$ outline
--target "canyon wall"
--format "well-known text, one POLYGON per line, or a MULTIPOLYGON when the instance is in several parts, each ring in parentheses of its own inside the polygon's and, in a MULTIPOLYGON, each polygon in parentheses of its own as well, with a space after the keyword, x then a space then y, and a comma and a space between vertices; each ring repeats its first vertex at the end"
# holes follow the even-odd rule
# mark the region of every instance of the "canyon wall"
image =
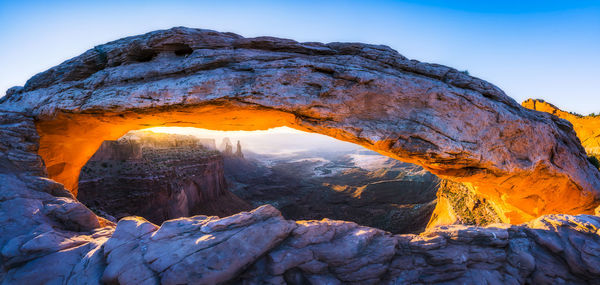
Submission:
POLYGON ((256 207, 266 204, 271 204, 281 212, 284 218, 292 220, 319 220, 325 218, 355 222, 361 225, 381 229, 395 234, 402 233, 419 233, 424 230, 435 207, 435 199, 440 179, 418 166, 375 155, 368 155, 379 158, 383 158, 384 162, 359 165, 347 154, 329 154, 327 158, 319 157, 319 153, 309 151, 302 154, 297 153, 291 158, 283 159, 272 156, 265 158, 268 162, 268 166, 251 158, 246 159, 235 156, 225 157, 225 171, 230 190, 245 201, 256 207))
POLYGON ((508 220, 501 209, 497 209, 494 204, 489 202, 483 197, 471 186, 446 180, 442 180, 438 188, 437 195, 436 206, 427 224, 427 228, 432 228, 441 225, 461 224, 468 225, 478 225, 483 226, 498 223, 507 222, 508 220))
POLYGON ((544 112, 552 114, 558 117, 569 121, 572 125, 583 146, 589 154, 600 156, 600 115, 592 116, 584 116, 577 114, 564 111, 553 105, 540 99, 529 99, 521 103, 523 106, 530 109, 544 112))
POLYGON ((208 148, 214 146, 214 140, 201 140, 191 136, 145 132, 131 132, 117 141, 104 141, 98 150, 82 169, 79 179, 79 190, 77 198, 89 207, 99 213, 106 213, 118 219, 133 215, 142 216, 154 223, 161 224, 164 220, 199 214, 227 216, 250 209, 249 205, 227 190, 227 184, 224 177, 223 158, 219 152, 208 148))

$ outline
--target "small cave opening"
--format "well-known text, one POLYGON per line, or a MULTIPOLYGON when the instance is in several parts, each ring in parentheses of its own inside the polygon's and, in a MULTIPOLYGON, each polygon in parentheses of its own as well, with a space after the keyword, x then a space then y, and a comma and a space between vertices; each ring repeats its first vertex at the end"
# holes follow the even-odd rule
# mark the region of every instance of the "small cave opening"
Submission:
POLYGON ((190 46, 186 44, 175 44, 177 45, 172 45, 172 48, 175 55, 180 56, 184 56, 193 53, 193 50, 190 46))
POLYGON ((129 52, 128 57, 131 61, 138 62, 146 62, 150 61, 155 58, 158 54, 156 51, 148 49, 143 49, 139 49, 133 50, 129 52))
POLYGON ((362 225, 378 228, 394 233, 417 233, 424 230, 435 208, 440 179, 419 166, 395 160, 354 144, 337 140, 328 136, 282 127, 261 131, 217 131, 188 127, 159 127, 150 129, 131 131, 115 141, 104 141, 80 172, 77 198, 98 214, 114 221, 126 216, 139 215, 158 225, 167 219, 196 215, 213 215, 222 217, 253 209, 265 204, 271 204, 280 210, 286 219, 296 220, 330 219, 352 221, 362 225))

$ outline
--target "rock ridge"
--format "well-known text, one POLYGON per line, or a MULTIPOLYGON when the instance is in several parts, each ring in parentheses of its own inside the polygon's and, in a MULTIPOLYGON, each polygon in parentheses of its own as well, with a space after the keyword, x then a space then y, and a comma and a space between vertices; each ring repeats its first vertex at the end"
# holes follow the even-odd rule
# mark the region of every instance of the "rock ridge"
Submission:
POLYGON ((593 116, 584 116, 577 114, 564 111, 548 102, 540 99, 528 99, 522 103, 523 106, 530 109, 549 113, 567 121, 572 125, 583 146, 589 155, 590 154, 600 156, 600 116, 597 115, 593 116))

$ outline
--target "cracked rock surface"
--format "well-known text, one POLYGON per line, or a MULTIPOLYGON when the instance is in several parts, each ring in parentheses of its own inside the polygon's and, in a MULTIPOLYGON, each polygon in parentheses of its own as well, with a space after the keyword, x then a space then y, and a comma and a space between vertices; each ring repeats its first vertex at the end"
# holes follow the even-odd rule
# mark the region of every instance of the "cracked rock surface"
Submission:
POLYGON ((587 160, 584 150, 568 121, 523 108, 493 85, 448 67, 409 60, 387 47, 352 43, 304 43, 268 37, 246 39, 235 34, 184 28, 176 28, 118 40, 95 48, 34 77, 23 87, 11 88, 0 101, 0 283, 5 284, 93 284, 118 282, 122 284, 303 283, 408 284, 457 282, 503 284, 597 283, 600 273, 600 217, 590 215, 539 215, 555 213, 592 213, 600 187, 600 174, 587 160), (467 185, 488 199, 512 223, 530 221, 519 225, 499 224, 482 227, 457 225, 434 227, 419 235, 396 235, 342 221, 286 221, 271 205, 225 218, 198 216, 167 221, 161 227, 135 217, 124 218, 116 225, 97 216, 74 198, 79 170, 104 140, 116 139, 132 129, 161 124, 219 129, 260 129, 285 125, 354 142, 394 158, 418 163, 441 177, 467 185))

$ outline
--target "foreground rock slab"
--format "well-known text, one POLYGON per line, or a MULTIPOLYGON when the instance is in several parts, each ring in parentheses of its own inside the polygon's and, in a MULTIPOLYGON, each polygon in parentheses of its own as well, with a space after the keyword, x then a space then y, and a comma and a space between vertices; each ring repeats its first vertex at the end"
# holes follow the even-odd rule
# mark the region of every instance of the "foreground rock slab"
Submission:
POLYGON ((16 237, 2 247, 3 267, 2 284, 101 284, 216 284, 220 283, 241 284, 435 284, 441 283, 496 284, 587 284, 600 278, 600 217, 584 215, 575 216, 561 215, 544 216, 527 224, 517 226, 504 224, 482 227, 456 225, 436 227, 418 235, 394 235, 377 229, 360 226, 355 223, 329 220, 288 222, 273 206, 266 205, 249 212, 245 212, 224 218, 197 216, 167 221, 159 227, 139 217, 124 218, 116 225, 92 231, 87 234, 53 230, 41 234, 31 233, 16 237))

